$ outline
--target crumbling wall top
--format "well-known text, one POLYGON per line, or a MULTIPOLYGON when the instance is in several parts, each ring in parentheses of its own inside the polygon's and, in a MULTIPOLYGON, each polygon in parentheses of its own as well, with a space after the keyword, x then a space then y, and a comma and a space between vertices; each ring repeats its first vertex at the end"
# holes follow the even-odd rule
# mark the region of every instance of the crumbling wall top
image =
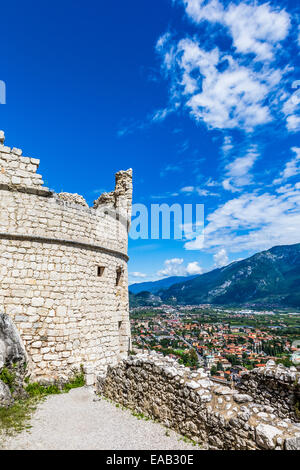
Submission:
POLYGON ((100 206, 105 205, 112 205, 117 208, 119 198, 122 197, 129 200, 131 205, 132 193, 132 169, 127 170, 122 170, 116 173, 115 178, 115 187, 114 191, 108 192, 110 193, 105 192, 100 195, 98 199, 94 201, 93 207, 96 209, 100 206))
MULTIPOLYGON (((0 185, 5 185, 11 189, 18 190, 30 189, 33 192, 47 195, 51 192, 56 198, 69 203, 79 205, 83 207, 90 208, 82 195, 75 193, 71 193, 63 192, 56 194, 44 186, 44 182, 41 175, 36 173, 40 163, 40 159, 30 158, 22 156, 22 150, 17 148, 11 148, 4 145, 5 139, 5 135, 4 131, 0 130, 0 185)), ((96 209, 101 205, 105 204, 118 206, 118 198, 123 197, 131 202, 132 192, 132 169, 117 172, 115 176, 115 190, 108 193, 104 192, 94 203, 93 208, 96 209)))
POLYGON ((95 203, 93 207, 89 207, 82 195, 63 192, 56 193, 43 185, 42 176, 36 173, 39 164, 39 160, 22 156, 22 150, 9 148, 4 145, 4 135, 3 130, 0 134, 0 210, 1 214, 0 233, 4 237, 26 237, 46 240, 77 243, 100 247, 127 256, 128 234, 131 215, 132 187, 132 170, 121 171, 116 174, 116 185, 114 191, 102 194, 95 203))
POLYGON ((84 207, 89 207, 83 196, 80 195, 76 193, 72 193, 62 192, 57 194, 57 197, 62 200, 73 204, 78 204, 84 207))

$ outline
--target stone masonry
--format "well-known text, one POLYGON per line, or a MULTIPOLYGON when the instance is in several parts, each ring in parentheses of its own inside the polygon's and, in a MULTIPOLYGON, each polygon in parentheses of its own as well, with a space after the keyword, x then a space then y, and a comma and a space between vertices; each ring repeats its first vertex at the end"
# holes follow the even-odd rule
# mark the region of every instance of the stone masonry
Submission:
MULTIPOLYGON (((98 393, 138 413, 142 413, 147 416, 156 420, 212 450, 300 450, 300 426, 289 419, 279 417, 274 407, 256 402, 251 395, 244 393, 232 388, 214 383, 202 368, 194 372, 178 363, 173 359, 153 352, 149 354, 142 354, 128 357, 114 367, 109 367, 106 375, 99 375, 97 382, 98 393)), ((298 375, 295 379, 300 380, 298 375)))
POLYGON ((37 173, 39 160, 22 156, 22 151, 16 148, 12 149, 4 145, 4 135, 1 130, 0 135, 0 304, 2 313, 9 315, 17 327, 28 354, 32 376, 36 379, 57 380, 66 378, 83 364, 91 374, 90 379, 93 383, 93 371, 105 369, 108 364, 113 365, 126 356, 130 345, 130 330, 128 306, 127 253, 128 233, 130 225, 132 193, 132 170, 121 171, 116 174, 115 190, 101 195, 91 208, 81 195, 65 193, 57 194, 43 186, 42 176, 37 173))
POLYGON ((256 368, 251 371, 244 372, 241 377, 241 381, 237 386, 241 393, 249 393, 257 403, 270 406, 276 410, 276 414, 282 418, 288 418, 296 422, 300 422, 300 374, 295 367, 287 368, 280 364, 276 365, 274 361, 268 361, 267 366, 262 368, 256 368))

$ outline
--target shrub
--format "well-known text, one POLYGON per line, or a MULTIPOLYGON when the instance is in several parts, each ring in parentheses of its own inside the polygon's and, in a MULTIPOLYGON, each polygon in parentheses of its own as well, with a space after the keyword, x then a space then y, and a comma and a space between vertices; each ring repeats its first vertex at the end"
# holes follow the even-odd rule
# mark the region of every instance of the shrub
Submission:
POLYGON ((15 374, 11 373, 7 368, 3 368, 0 374, 0 380, 8 386, 11 392, 15 391, 14 390, 15 374))

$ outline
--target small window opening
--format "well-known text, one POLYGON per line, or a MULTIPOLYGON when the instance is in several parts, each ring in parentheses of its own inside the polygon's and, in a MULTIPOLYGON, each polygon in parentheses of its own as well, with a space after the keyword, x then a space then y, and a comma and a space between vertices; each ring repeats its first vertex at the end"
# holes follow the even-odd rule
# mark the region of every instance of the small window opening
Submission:
POLYGON ((98 277, 102 277, 104 273, 105 267, 103 266, 98 266, 97 269, 97 275, 98 277))
POLYGON ((116 286, 119 286, 121 281, 122 271, 121 267, 120 269, 119 267, 116 272, 116 286))

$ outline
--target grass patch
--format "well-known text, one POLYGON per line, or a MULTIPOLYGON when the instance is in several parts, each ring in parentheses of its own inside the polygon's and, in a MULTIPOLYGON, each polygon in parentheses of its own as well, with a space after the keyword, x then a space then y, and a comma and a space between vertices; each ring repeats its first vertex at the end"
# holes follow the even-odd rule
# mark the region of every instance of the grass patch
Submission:
POLYGON ((81 367, 80 372, 74 375, 74 377, 67 383, 62 386, 57 385, 59 384, 43 385, 36 382, 28 384, 25 389, 30 397, 44 397, 48 395, 58 394, 63 393, 68 393, 71 389, 76 388, 83 387, 85 384, 84 372, 82 366, 81 367))
MULTIPOLYGON (((81 387, 85 385, 85 382, 83 369, 82 366, 80 372, 75 375, 70 381, 62 386, 57 384, 43 385, 36 382, 30 383, 26 379, 27 385, 24 390, 28 393, 28 398, 20 400, 16 400, 12 406, 5 408, 0 407, 0 436, 4 434, 4 436, 12 436, 19 432, 30 428, 30 419, 39 402, 43 400, 46 396, 63 393, 68 393, 71 389, 81 387)), ((10 390, 13 391, 15 376, 5 368, 1 370, 0 379, 9 386, 10 390)))
POLYGON ((200 446, 197 442, 191 439, 186 436, 184 436, 179 439, 179 440, 184 442, 188 444, 190 444, 194 446, 200 446))
POLYGON ((145 413, 140 413, 133 411, 130 413, 135 417, 140 420, 142 419, 146 421, 148 421, 151 419, 147 416, 143 414, 145 413))
POLYGON ((27 392, 30 397, 44 397, 48 395, 57 394, 61 393, 61 391, 58 386, 54 384, 52 385, 47 386, 39 384, 40 383, 34 382, 36 383, 30 383, 25 387, 25 391, 27 392))
POLYGON ((83 368, 81 365, 80 373, 76 374, 68 383, 64 385, 63 390, 64 392, 68 392, 70 390, 74 388, 79 388, 84 386, 85 385, 85 381, 83 368))
POLYGON ((12 406, 5 408, 0 408, 0 435, 3 434, 7 436, 12 436, 21 431, 30 428, 30 419, 32 414, 35 410, 37 405, 38 400, 34 399, 28 399, 24 400, 20 400, 16 401, 12 406))

